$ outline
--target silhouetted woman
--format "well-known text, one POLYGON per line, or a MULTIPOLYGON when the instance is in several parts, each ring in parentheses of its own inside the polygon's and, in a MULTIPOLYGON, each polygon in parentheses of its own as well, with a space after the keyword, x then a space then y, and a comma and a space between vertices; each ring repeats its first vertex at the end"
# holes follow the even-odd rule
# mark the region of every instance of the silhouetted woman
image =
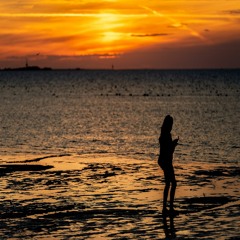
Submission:
POLYGON ((159 138, 160 148, 160 152, 158 162, 159 166, 160 166, 164 173, 165 181, 165 186, 163 194, 163 214, 169 214, 173 215, 177 214, 177 211, 175 211, 173 205, 176 187, 177 186, 175 176, 173 165, 172 163, 174 150, 178 143, 179 138, 174 140, 172 140, 171 132, 173 124, 173 118, 169 115, 167 115, 164 120, 161 129, 161 134, 159 138), (170 210, 167 209, 167 200, 170 187, 171 185, 170 196, 170 210))

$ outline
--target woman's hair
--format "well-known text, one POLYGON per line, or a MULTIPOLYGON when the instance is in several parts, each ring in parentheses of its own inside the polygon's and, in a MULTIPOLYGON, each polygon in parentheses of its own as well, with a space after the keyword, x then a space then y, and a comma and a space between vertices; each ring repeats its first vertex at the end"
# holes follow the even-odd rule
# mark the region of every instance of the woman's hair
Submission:
POLYGON ((167 115, 164 119, 161 129, 161 132, 170 132, 172 129, 173 122, 173 118, 169 115, 167 115))

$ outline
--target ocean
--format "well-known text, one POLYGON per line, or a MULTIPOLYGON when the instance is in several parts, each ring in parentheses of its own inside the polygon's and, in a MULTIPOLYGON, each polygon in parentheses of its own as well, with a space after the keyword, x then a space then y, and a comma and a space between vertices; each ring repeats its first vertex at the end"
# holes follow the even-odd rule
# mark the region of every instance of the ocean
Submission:
MULTIPOLYGON (((165 239, 164 225, 158 218, 161 208, 163 182, 162 173, 157 164, 159 149, 158 140, 163 119, 169 113, 174 119, 172 137, 180 139, 174 155, 174 161, 179 174, 179 188, 183 191, 177 195, 179 207, 183 206, 188 198, 204 196, 229 198, 226 203, 235 202, 229 208, 229 212, 239 212, 239 171, 240 149, 239 139, 240 133, 240 70, 65 70, 43 71, 0 71, 0 174, 1 178, 0 207, 0 239, 103 239, 165 239), (36 169, 22 170, 18 166, 35 164, 36 169), (224 181, 221 186, 212 189, 219 181, 224 181), (38 169, 39 165, 50 167, 43 170, 38 169), (204 172, 211 180, 202 177, 204 172), (192 177, 200 176, 197 181, 192 177), (190 190, 197 186, 198 190, 190 190), (16 167, 9 168, 9 164, 16 167)), ((193 223, 187 230, 183 231, 187 217, 179 217, 177 222, 181 229, 174 232, 183 239, 198 239, 205 236, 215 239, 228 239, 224 236, 235 237, 240 233, 233 227, 239 223, 237 214, 231 229, 227 223, 225 230, 220 231, 216 229, 202 233, 193 223)), ((191 214, 190 219, 195 219, 191 214)))

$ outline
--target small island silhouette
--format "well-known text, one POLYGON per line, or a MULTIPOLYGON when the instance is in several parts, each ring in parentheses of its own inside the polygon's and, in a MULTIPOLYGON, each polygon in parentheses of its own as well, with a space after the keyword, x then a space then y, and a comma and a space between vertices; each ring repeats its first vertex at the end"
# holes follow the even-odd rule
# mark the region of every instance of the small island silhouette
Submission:
POLYGON ((26 59, 25 67, 13 68, 5 68, 1 70, 6 71, 32 71, 47 70, 52 70, 52 68, 48 67, 41 68, 38 66, 31 66, 28 64, 28 60, 26 59))

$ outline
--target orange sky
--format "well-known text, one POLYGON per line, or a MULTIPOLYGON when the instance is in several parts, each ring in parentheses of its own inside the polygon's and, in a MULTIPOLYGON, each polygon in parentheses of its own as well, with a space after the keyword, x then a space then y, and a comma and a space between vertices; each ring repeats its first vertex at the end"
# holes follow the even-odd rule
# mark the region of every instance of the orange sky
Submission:
POLYGON ((27 57, 30 64, 43 66, 58 67, 109 68, 113 64, 118 68, 176 68, 209 67, 240 67, 240 0, 220 0, 216 1, 194 0, 189 1, 175 0, 153 0, 149 1, 137 0, 104 1, 74 0, 9 0, 5 1, 0 0, 0 68, 23 66, 27 57))

